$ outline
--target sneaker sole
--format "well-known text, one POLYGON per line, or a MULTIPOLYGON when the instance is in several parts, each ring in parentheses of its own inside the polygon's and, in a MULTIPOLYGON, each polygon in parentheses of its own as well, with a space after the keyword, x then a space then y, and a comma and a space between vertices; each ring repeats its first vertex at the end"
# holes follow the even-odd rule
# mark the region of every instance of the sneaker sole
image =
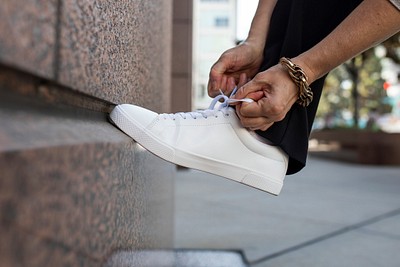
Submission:
POLYGON ((283 186, 283 182, 279 179, 269 178, 249 170, 232 165, 226 162, 218 161, 182 151, 165 144, 159 140, 128 115, 123 109, 118 106, 116 106, 110 114, 109 117, 110 121, 146 149, 157 156, 169 162, 185 167, 195 169, 220 176, 260 190, 271 194, 275 196, 279 194, 283 186))

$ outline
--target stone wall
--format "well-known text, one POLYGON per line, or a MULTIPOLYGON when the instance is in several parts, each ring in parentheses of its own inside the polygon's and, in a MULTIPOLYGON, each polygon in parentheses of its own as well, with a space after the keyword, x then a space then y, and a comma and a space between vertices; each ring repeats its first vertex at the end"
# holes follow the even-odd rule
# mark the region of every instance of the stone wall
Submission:
POLYGON ((2 2, 0 10, 0 61, 5 65, 24 70, 46 79, 54 81, 69 88, 112 103, 130 102, 135 103, 157 110, 169 110, 172 20, 172 0, 156 0, 113 1, 97 0, 83 1, 73 0, 7 0, 2 2))
POLYGON ((149 0, 116 1, 94 0, 85 1, 71 0, 4 0, 0 6, 0 257, 0 266, 102 266, 116 252, 128 250, 169 249, 173 247, 173 203, 175 166, 150 154, 107 121, 107 115, 115 104, 128 102, 138 104, 156 111, 169 112, 171 108, 173 0, 149 0))

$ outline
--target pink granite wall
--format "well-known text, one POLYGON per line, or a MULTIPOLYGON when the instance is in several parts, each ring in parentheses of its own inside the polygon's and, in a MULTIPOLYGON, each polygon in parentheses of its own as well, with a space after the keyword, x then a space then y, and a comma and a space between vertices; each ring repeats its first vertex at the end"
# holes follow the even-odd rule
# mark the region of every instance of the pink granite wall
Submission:
POLYGON ((131 102, 153 109, 164 112, 169 110, 170 80, 171 65, 172 1, 158 0, 113 1, 101 0, 80 1, 76 0, 64 0, 61 7, 59 55, 59 68, 57 72, 57 79, 63 84, 96 97, 115 103, 131 102))
POLYGON ((112 103, 136 103, 158 111, 170 111, 170 104, 172 21, 172 0, 148 0, 120 1, 92 0, 88 1, 66 0, 4 0, 0 7, 0 62, 5 65, 23 70, 65 86, 69 88, 112 103))
POLYGON ((56 41, 57 7, 57 0, 39 0, 35 1, 31 0, 26 1, 18 0, 3 0, 0 6, 0 59, 1 63, 34 73, 41 77, 50 79, 54 78, 55 49, 56 41))
POLYGON ((155 249, 169 249, 173 247, 173 203, 175 166, 150 154, 107 121, 107 114, 115 104, 126 102, 139 104, 157 111, 167 112, 171 109, 171 83, 173 0, 128 0, 116 1, 94 0, 85 1, 69 0, 3 0, 0 6, 0 241, 0 266, 102 266, 113 253, 126 250, 155 249))

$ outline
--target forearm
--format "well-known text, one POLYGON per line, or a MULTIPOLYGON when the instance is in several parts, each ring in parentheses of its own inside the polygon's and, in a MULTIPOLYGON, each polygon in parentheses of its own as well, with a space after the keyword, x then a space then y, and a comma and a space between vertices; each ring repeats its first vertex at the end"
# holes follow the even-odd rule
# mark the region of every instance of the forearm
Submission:
POLYGON ((294 58, 293 62, 299 65, 303 68, 309 79, 309 83, 311 83, 324 75, 342 63, 388 38, 400 30, 400 12, 387 0, 364 0, 337 28, 319 43, 309 50, 294 58))
POLYGON ((266 39, 268 34, 269 25, 271 16, 277 1, 278 0, 259 0, 258 6, 256 12, 252 21, 250 30, 246 41, 253 43, 262 49, 264 48, 266 39))

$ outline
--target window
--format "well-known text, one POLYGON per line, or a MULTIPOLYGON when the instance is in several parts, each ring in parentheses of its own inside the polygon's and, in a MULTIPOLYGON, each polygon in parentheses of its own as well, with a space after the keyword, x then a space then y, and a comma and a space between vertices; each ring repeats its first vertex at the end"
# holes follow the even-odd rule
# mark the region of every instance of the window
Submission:
POLYGON ((230 0, 201 0, 201 2, 227 2, 230 0))
POLYGON ((205 98, 207 95, 207 89, 205 84, 200 84, 198 89, 197 96, 199 98, 205 98))
POLYGON ((229 25, 229 18, 225 17, 216 17, 214 22, 216 27, 228 27, 229 25))

